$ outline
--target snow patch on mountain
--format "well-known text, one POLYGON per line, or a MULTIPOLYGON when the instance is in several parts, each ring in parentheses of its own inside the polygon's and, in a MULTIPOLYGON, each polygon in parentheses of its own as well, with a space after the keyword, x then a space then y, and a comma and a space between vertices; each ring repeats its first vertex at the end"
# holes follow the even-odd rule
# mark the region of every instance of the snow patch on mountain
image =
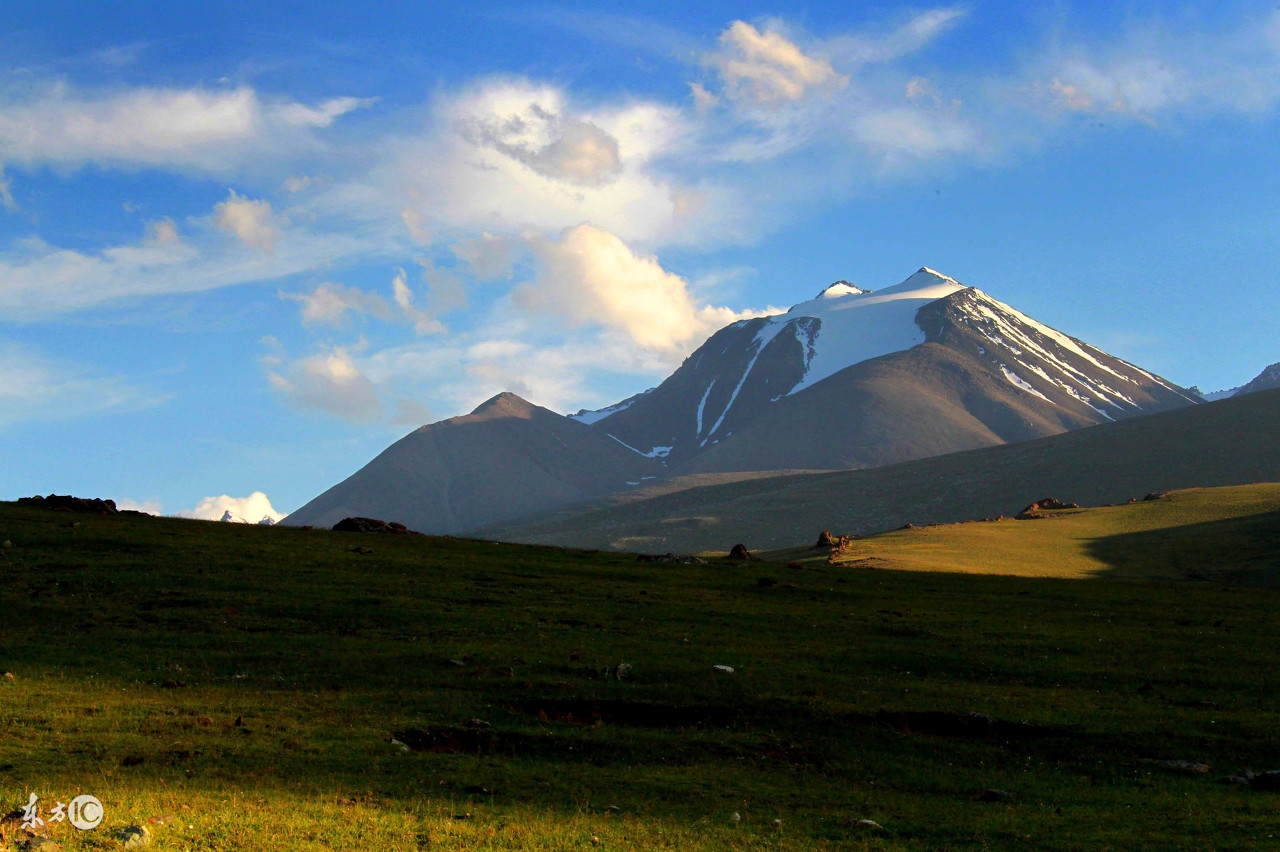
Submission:
POLYGON ((647 452, 638 449, 628 444, 610 433, 605 433, 612 439, 627 449, 639 455, 649 458, 656 458, 661 459, 667 457, 673 448, 672 446, 656 446, 647 452))
POLYGON ((1010 383, 1023 390, 1039 398, 1049 402, 1048 398, 1015 372, 1010 370, 1006 365, 1000 363, 999 368, 1004 376, 1010 383))
POLYGON ((638 400, 654 389, 650 388, 625 400, 602 409, 590 410, 583 409, 572 415, 568 415, 569 419, 588 425, 592 425, 605 419, 612 415, 625 410, 630 407, 638 400))
POLYGON ((915 313, 924 305, 963 289, 958 281, 928 268, 923 268, 900 284, 878 291, 863 290, 845 282, 838 282, 825 290, 813 300, 795 305, 785 314, 769 318, 768 328, 774 328, 799 318, 811 317, 818 320, 817 328, 809 332, 806 350, 808 361, 805 376, 789 393, 794 393, 817 383, 850 365, 891 353, 909 349, 926 341, 924 334, 915 321, 915 313))
POLYGON ((703 419, 706 402, 710 394, 716 383, 716 379, 713 378, 709 384, 699 402, 696 412, 696 436, 701 436, 703 428, 703 419))

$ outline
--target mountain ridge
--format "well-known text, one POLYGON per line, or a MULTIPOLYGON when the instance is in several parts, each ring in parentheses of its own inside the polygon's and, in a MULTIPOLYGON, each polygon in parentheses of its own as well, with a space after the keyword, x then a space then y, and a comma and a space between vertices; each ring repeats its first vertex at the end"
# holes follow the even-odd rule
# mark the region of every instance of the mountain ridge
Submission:
POLYGON ((461 533, 638 487, 648 481, 778 470, 843 470, 871 467, 1046 436, 1099 423, 1200 403, 1200 398, 1144 370, 1045 325, 978 290, 924 266, 897 285, 871 291, 840 280, 781 314, 736 321, 716 331, 659 385, 602 409, 565 417, 509 393, 497 394, 469 414, 421 427, 286 519, 287 524, 329 525, 351 514, 401 522, 424 533, 461 533))

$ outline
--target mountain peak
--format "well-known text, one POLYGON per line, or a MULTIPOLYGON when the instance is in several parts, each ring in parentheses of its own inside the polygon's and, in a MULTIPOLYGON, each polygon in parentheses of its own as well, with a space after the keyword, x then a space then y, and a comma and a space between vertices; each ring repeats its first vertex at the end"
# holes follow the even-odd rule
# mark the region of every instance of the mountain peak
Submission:
POLYGON ((834 298, 847 295, 854 295, 867 294, 874 291, 861 288, 845 280, 841 279, 833 283, 818 294, 815 299, 825 299, 834 298))
POLYGON ((510 392, 502 392, 485 401, 471 412, 471 416, 500 416, 529 418, 536 406, 519 396, 510 392))

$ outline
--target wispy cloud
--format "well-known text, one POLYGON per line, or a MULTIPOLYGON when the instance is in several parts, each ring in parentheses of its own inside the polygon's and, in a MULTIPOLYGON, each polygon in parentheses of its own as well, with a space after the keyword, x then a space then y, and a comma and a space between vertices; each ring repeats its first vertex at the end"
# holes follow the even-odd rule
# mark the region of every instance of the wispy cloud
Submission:
POLYGON ((0 340, 0 427, 19 422, 59 420, 137 410, 161 403, 166 397, 121 376, 111 374, 69 361, 50 358, 26 346, 0 340))

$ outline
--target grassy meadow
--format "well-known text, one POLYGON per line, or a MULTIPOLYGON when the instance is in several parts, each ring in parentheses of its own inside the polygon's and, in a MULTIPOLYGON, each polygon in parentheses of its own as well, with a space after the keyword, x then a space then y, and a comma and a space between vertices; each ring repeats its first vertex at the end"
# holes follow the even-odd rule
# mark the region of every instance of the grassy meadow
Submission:
MULTIPOLYGON (((935 525, 890 531, 853 540, 837 558, 842 565, 937 572, 941 571, 1077 579, 1099 577, 1138 580, 1209 580, 1234 584, 1280 586, 1280 484, 1268 484, 1173 491, 1159 499, 1108 506, 1049 511, 1041 519, 935 525)), ((804 546, 769 552, 766 556, 780 561, 825 562, 828 555, 804 546)))
MULTIPOLYGON (((1237 769, 1280 770, 1280 591, 1242 585, 1243 574, 1172 582, 1124 579, 1159 574, 1121 568, 1168 536, 1231 565, 1261 565, 1275 509, 1202 511, 1179 495, 1145 508, 1184 511, 1172 527, 1128 522, 1071 534, 1072 517, 919 529, 854 542, 872 549, 851 565, 709 559, 705 565, 637 562, 634 556, 415 536, 376 536, 127 516, 97 518, 0 503, 0 671, 0 806, 6 814, 38 794, 43 810, 85 792, 102 799, 106 819, 92 832, 54 823, 49 835, 68 849, 117 849, 119 828, 144 824, 161 850, 874 849, 1254 849, 1280 846, 1280 794, 1221 783, 1237 769), (973 568, 981 544, 990 571, 1036 558, 1036 577, 877 569, 865 559, 931 559, 930 568, 973 568), (1053 533, 1061 540, 1048 550, 998 537, 1053 533), (1165 759, 1209 764, 1206 773, 1181 772, 1165 759), (945 530, 978 537, 948 546, 945 530)), ((24 849, 25 837, 12 818, 0 825, 0 848, 24 849)))

